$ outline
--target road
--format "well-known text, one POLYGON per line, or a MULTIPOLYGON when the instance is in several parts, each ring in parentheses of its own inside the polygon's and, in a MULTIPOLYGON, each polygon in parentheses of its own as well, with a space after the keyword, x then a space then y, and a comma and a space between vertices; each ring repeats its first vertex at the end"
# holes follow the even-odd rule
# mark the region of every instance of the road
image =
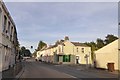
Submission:
POLYGON ((118 76, 117 74, 113 74, 107 71, 99 70, 91 70, 79 67, 73 67, 65 65, 54 65, 45 63, 37 62, 32 59, 30 59, 24 62, 25 67, 24 68, 24 72, 21 76, 20 78, 117 78, 118 76))
POLYGON ((37 62, 25 62, 25 69, 23 70, 25 70, 21 77, 22 78, 71 78, 73 77, 69 75, 62 72, 57 71, 53 69, 49 68, 49 65, 47 65, 37 62))

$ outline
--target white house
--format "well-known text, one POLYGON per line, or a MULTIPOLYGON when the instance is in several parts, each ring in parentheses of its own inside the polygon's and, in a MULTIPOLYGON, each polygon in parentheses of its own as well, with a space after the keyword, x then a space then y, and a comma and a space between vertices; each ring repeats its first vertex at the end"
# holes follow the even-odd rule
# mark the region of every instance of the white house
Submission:
POLYGON ((118 50, 119 50, 118 47, 118 43, 120 39, 118 39, 109 44, 96 51, 95 50, 96 60, 96 66, 97 68, 101 68, 108 69, 107 64, 110 63, 114 63, 114 69, 117 70, 118 70, 118 53, 119 55, 118 50))
POLYGON ((61 64, 92 64, 91 55, 91 47, 88 46, 83 43, 75 42, 71 42, 68 37, 65 37, 65 40, 61 40, 55 41, 57 42, 53 45, 52 45, 45 49, 37 52, 37 53, 39 57, 42 53, 42 57, 43 57, 45 62, 49 62, 61 64))

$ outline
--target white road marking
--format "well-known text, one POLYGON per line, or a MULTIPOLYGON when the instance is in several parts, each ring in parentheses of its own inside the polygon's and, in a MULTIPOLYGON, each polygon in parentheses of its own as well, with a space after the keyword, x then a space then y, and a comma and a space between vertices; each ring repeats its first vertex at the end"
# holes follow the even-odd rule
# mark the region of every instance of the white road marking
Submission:
POLYGON ((64 74, 71 77, 72 78, 77 78, 77 77, 70 75, 66 73, 62 72, 64 74))
POLYGON ((81 70, 81 71, 85 69, 75 69, 77 70, 81 70))

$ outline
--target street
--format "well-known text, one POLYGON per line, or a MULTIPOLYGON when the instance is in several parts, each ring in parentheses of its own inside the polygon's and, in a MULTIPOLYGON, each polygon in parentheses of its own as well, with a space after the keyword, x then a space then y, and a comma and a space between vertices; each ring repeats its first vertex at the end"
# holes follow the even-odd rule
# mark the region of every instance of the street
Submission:
POLYGON ((75 78, 73 79, 78 78, 107 78, 105 79, 109 78, 108 79, 112 78, 116 78, 119 76, 116 74, 114 74, 107 71, 101 70, 95 70, 93 69, 91 70, 80 67, 74 67, 66 65, 55 65, 47 63, 45 63, 37 61, 37 62, 33 59, 30 59, 26 60, 24 63, 23 61, 24 65, 24 71, 20 78, 22 79, 25 78, 75 78))
POLYGON ((57 71, 53 69, 49 68, 50 66, 46 64, 43 64, 39 62, 28 61, 26 62, 25 63, 25 70, 22 76, 20 77, 23 78, 71 78, 73 77, 69 75, 62 72, 57 71))

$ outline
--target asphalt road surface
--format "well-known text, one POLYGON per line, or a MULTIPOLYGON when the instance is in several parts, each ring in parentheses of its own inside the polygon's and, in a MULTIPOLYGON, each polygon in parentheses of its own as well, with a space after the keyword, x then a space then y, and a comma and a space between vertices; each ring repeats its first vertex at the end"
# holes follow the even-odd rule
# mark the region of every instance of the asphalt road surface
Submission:
POLYGON ((53 69, 49 68, 49 67, 47 64, 46 66, 38 62, 25 62, 25 69, 23 70, 25 70, 21 77, 22 78, 71 78, 73 77, 69 75, 62 72, 57 71, 53 69))
POLYGON ((108 77, 108 80, 110 80, 110 78, 118 78, 118 74, 114 74, 107 71, 99 70, 90 69, 86 69, 81 67, 73 67, 65 65, 54 65, 41 62, 37 62, 33 59, 28 59, 28 60, 24 62, 24 71, 20 78, 82 78, 80 79, 87 78, 106 78, 106 80, 107 80, 108 77))

